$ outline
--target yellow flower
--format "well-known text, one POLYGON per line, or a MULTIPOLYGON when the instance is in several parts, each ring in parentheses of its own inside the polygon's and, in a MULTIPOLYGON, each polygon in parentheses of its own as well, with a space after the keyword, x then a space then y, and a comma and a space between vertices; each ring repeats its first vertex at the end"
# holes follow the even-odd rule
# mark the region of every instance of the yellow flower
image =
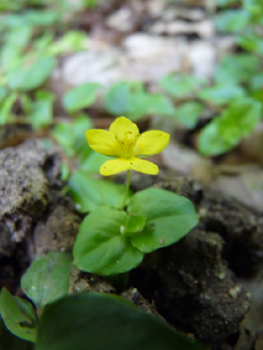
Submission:
POLYGON ((112 175, 130 169, 147 174, 156 175, 159 171, 158 166, 149 161, 141 159, 140 158, 150 156, 162 152, 169 142, 170 135, 164 132, 152 130, 140 134, 137 125, 133 123, 128 119, 124 117, 118 117, 110 126, 109 131, 98 129, 86 130, 86 137, 91 148, 97 152, 104 155, 117 157, 117 159, 108 160, 100 167, 100 174, 106 176, 112 175))

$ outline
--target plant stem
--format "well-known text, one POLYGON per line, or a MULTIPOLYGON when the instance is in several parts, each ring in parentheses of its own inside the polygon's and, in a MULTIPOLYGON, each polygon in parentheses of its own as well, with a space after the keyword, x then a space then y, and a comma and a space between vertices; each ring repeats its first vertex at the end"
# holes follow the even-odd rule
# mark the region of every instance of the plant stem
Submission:
POLYGON ((127 172, 126 187, 125 194, 123 202, 121 209, 124 210, 125 206, 129 191, 130 179, 130 169, 128 169, 127 172))

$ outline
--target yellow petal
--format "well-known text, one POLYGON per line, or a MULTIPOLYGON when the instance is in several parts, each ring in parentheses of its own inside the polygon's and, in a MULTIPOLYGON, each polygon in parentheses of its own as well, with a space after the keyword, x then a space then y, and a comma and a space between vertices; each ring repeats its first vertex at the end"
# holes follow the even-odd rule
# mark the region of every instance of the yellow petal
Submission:
POLYGON ((129 169, 130 168, 128 160, 120 158, 117 159, 109 160, 104 163, 100 168, 100 174, 106 176, 110 176, 129 169))
POLYGON ((170 139, 170 135, 167 133, 161 131, 153 130, 151 131, 147 131, 141 134, 138 138, 135 146, 133 151, 133 155, 136 156, 140 155, 143 156, 148 156, 162 152, 164 149, 168 144, 170 139))
POLYGON ((128 160, 129 167, 134 170, 145 174, 155 175, 158 174, 159 170, 158 166, 151 162, 146 160, 143 160, 135 157, 128 160))
POLYGON ((120 145, 117 141, 113 133, 100 129, 92 129, 86 131, 86 137, 90 147, 97 152, 108 156, 117 156, 121 157, 123 152, 120 145))
POLYGON ((114 122, 110 125, 110 127, 109 131, 117 136, 119 140, 123 141, 127 133, 132 134, 137 137, 139 134, 139 130, 136 124, 131 122, 130 120, 124 117, 118 117, 120 118, 116 118, 114 122))

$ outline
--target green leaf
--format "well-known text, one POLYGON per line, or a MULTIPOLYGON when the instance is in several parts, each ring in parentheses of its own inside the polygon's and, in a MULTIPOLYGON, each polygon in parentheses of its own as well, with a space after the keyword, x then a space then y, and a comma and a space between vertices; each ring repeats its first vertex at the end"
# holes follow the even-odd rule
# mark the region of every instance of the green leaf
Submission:
POLYGON ((28 297, 32 299, 39 309, 43 308, 46 304, 50 303, 56 299, 60 298, 68 293, 69 283, 69 278, 72 266, 71 260, 65 253, 53 252, 49 252, 48 256, 42 256, 38 255, 33 262, 22 278, 21 283, 21 287, 28 297))
POLYGON ((19 90, 24 91, 29 91, 34 89, 40 86, 45 82, 52 72, 56 62, 54 58, 42 56, 30 62, 26 60, 21 64, 17 65, 17 66, 7 73, 7 82, 10 88, 19 90))
POLYGON ((47 49, 47 52, 51 55, 59 55, 64 54, 70 52, 74 52, 83 50, 85 48, 85 44, 87 37, 85 33, 80 31, 74 30, 72 30, 68 32, 57 41, 51 43, 47 49))
POLYGON ((254 90, 256 90, 260 89, 262 92, 263 84, 263 72, 260 72, 255 75, 251 77, 251 79, 249 83, 250 88, 254 90))
POLYGON ((15 298, 9 293, 7 289, 3 288, 0 295, 0 312, 4 322, 6 326, 12 333, 21 338, 32 342, 36 342, 36 319, 33 308, 32 304, 25 300, 20 300, 23 298, 15 298))
POLYGON ((63 100, 63 105, 66 110, 70 113, 73 113, 88 107, 94 103, 96 99, 96 94, 97 90, 101 87, 101 85, 96 83, 86 83, 81 85, 80 85, 72 89, 64 95, 63 100))
POLYGON ((33 105, 33 109, 32 114, 28 117, 30 117, 32 126, 36 129, 45 127, 51 124, 53 120, 53 103, 55 99, 55 95, 52 93, 48 91, 43 90, 39 90, 36 94, 36 100, 34 104, 33 105))
POLYGON ((106 156, 98 153, 92 150, 88 156, 83 162, 80 169, 83 170, 88 173, 99 173, 100 168, 103 163, 110 159, 115 159, 112 157, 106 156))
POLYGON ((165 96, 160 94, 150 94, 148 95, 147 106, 146 104, 147 108, 146 114, 157 114, 165 116, 174 115, 175 111, 175 109, 173 105, 169 99, 165 96))
POLYGON ((24 340, 23 339, 16 336, 7 329, 0 315, 0 340, 1 338, 0 346, 0 350, 17 350, 15 349, 24 350, 34 350, 34 343, 24 340))
POLYGON ((5 98, 7 95, 7 89, 2 86, 0 86, 0 103, 2 103, 2 102, 5 98))
POLYGON ((218 6, 224 7, 226 6, 234 4, 238 1, 234 0, 216 0, 217 7, 218 6))
POLYGON ((226 10, 217 15, 215 19, 215 23, 217 30, 221 32, 225 32, 234 33, 242 30, 248 26, 250 18, 250 15, 248 11, 244 9, 234 9, 236 10, 229 9, 231 10, 226 10))
POLYGON ((243 137, 249 135, 261 118, 262 106, 259 102, 249 98, 246 98, 235 102, 228 107, 222 114, 222 115, 212 120, 207 126, 203 128, 199 136, 198 148, 201 154, 206 155, 217 155, 225 152, 236 146, 243 137))
POLYGON ((216 69, 215 73, 215 77, 216 81, 220 84, 225 84, 225 82, 233 84, 242 83, 249 81, 253 75, 257 73, 260 67, 260 61, 259 57, 253 56, 250 54, 239 54, 237 55, 230 55, 224 56, 219 65, 216 69))
MULTIPOLYGON (((80 212, 86 213, 94 210, 100 206, 112 206, 120 210, 124 199, 125 191, 125 186, 118 184, 105 180, 99 180, 92 177, 86 172, 82 170, 77 170, 71 177, 69 181, 70 191, 77 208, 80 212)), ((131 196, 131 191, 128 195, 131 196)))
POLYGON ((124 115, 128 118, 134 121, 146 115, 148 110, 149 104, 149 94, 146 93, 142 84, 135 82, 121 82, 112 86, 104 97, 104 101, 106 109, 111 113, 117 116, 124 115))
POLYGON ((73 251, 74 261, 75 265, 81 270, 102 275, 112 275, 126 272, 134 268, 140 264, 143 258, 144 254, 132 246, 129 238, 124 233, 127 216, 125 212, 116 210, 108 207, 101 207, 86 216, 80 226, 73 251))
POLYGON ((125 229, 124 232, 127 233, 137 234, 137 233, 142 231, 146 223, 146 218, 142 216, 135 215, 131 215, 129 216, 128 217, 125 225, 125 229))
POLYGON ((187 102, 176 107, 174 117, 176 119, 183 125, 190 129, 194 128, 196 125, 198 121, 200 116, 204 110, 205 109, 203 105, 204 104, 202 104, 198 102, 187 102))
POLYGON ((22 25, 24 26, 15 27, 9 32, 6 34, 5 39, 6 44, 12 46, 19 48, 19 49, 21 53, 23 49, 25 49, 29 42, 33 33, 33 29, 32 27, 27 25, 22 25))
POLYGON ((85 350, 89 349, 96 350, 174 350, 201 350, 203 347, 188 337, 176 331, 163 321, 138 308, 129 301, 119 296, 102 294, 88 293, 89 294, 79 293, 79 294, 66 297, 46 307, 39 324, 37 345, 35 350, 85 350))
POLYGON ((11 121, 13 117, 12 114, 12 108, 18 96, 17 93, 12 93, 6 97, 0 104, 0 125, 6 124, 7 123, 11 121))
POLYGON ((248 51, 250 51, 254 53, 259 53, 257 54, 263 55, 263 44, 262 37, 256 35, 252 33, 250 35, 249 33, 244 35, 243 35, 236 40, 237 44, 241 46, 244 49, 248 51))
POLYGON ((178 73, 176 74, 168 75, 159 81, 159 85, 167 92, 173 97, 176 98, 188 97, 196 93, 205 82, 204 80, 193 76, 183 75, 182 75, 178 73))
POLYGON ((154 188, 150 188, 136 193, 130 200, 128 207, 128 213, 141 216, 147 218, 147 224, 142 232, 139 234, 131 236, 132 245, 137 248, 142 252, 147 253, 151 252, 159 248, 170 245, 178 241, 190 231, 193 227, 197 225, 199 218, 191 201, 186 198, 165 190, 154 188))
POLYGON ((174 113, 174 109, 173 105, 169 99, 165 96, 161 94, 153 94, 147 93, 141 83, 125 82, 121 82, 112 86, 109 90, 105 96, 104 101, 106 109, 111 113, 117 116, 124 115, 130 119, 130 120, 135 121, 144 116, 153 114, 170 115, 174 113))
POLYGON ((22 55, 21 50, 19 46, 6 45, 1 49, 0 54, 0 61, 2 68, 6 71, 10 71, 16 67, 20 64, 21 64, 22 59, 22 55))
POLYGON ((232 101, 236 99, 240 99, 244 98, 245 94, 245 92, 243 88, 237 85, 231 84, 220 84, 222 85, 218 85, 214 86, 201 90, 199 94, 199 98, 200 98, 211 103, 213 103, 217 105, 223 105, 232 101))
POLYGON ((119 82, 111 87, 104 97, 105 108, 111 113, 118 116, 125 114, 129 107, 129 96, 131 92, 133 85, 132 83, 124 82, 119 82))
POLYGON ((91 119, 85 114, 81 114, 71 123, 63 123, 57 124, 54 128, 52 133, 54 137, 61 146, 66 154, 69 156, 78 156, 83 162, 87 157, 91 151, 91 149, 88 145, 85 134, 85 131, 93 127, 91 119))
POLYGON ((24 18, 25 22, 31 25, 36 26, 47 26, 47 27, 51 26, 60 20, 60 15, 58 11, 43 9, 43 8, 39 10, 29 9, 25 12, 24 18))

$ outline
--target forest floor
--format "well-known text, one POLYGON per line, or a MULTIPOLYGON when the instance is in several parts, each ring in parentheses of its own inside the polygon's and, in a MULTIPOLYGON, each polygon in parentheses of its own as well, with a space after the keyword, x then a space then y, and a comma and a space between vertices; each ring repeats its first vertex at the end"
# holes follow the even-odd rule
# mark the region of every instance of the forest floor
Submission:
MULTIPOLYGON (((162 188, 187 197, 193 202, 200 217, 199 225, 176 244, 156 251, 146 256, 142 264, 131 272, 127 289, 121 294, 150 313, 156 314, 178 329, 193 336, 211 349, 220 350, 258 350, 263 348, 263 276, 262 272, 263 254, 263 222, 262 215, 263 189, 262 155, 259 143, 262 136, 262 124, 258 125, 254 133, 232 150, 222 156, 206 158, 201 156, 196 149, 196 139, 201 126, 210 118, 204 117, 192 131, 154 115, 139 122, 140 130, 161 129, 171 134, 171 142, 162 154, 153 158, 161 169, 157 177, 134 173, 131 177, 131 187, 135 192, 150 186, 162 188)), ((215 30, 210 2, 193 1, 188 6, 159 0, 122 2, 112 0, 94 9, 81 13, 74 26, 88 33, 89 47, 87 51, 62 57, 59 65, 48 82, 48 88, 58 96, 55 107, 55 114, 60 116, 63 111, 61 102, 62 96, 68 89, 86 82, 96 82, 109 86, 119 81, 134 80, 145 83, 149 91, 157 91, 157 81, 173 70, 211 80, 216 65, 222 56, 237 50, 232 35, 219 35, 215 30)), ((47 148, 43 137, 26 125, 1 126, 0 177, 0 262, 1 266, 0 283, 16 295, 21 296, 20 279, 36 254, 45 254, 50 251, 62 251, 71 252, 83 215, 77 213, 72 198, 62 193, 66 182, 61 180, 61 165, 63 156, 59 145, 47 148)), ((73 269, 70 281, 70 292, 85 291, 96 291, 106 293, 116 293, 116 289, 103 277, 73 269)), ((107 128, 112 119, 98 101, 88 111, 96 127, 107 128)), ((116 178, 119 183, 125 181, 121 175, 116 178)), ((77 167, 76 163, 72 162, 72 168, 77 167)))

